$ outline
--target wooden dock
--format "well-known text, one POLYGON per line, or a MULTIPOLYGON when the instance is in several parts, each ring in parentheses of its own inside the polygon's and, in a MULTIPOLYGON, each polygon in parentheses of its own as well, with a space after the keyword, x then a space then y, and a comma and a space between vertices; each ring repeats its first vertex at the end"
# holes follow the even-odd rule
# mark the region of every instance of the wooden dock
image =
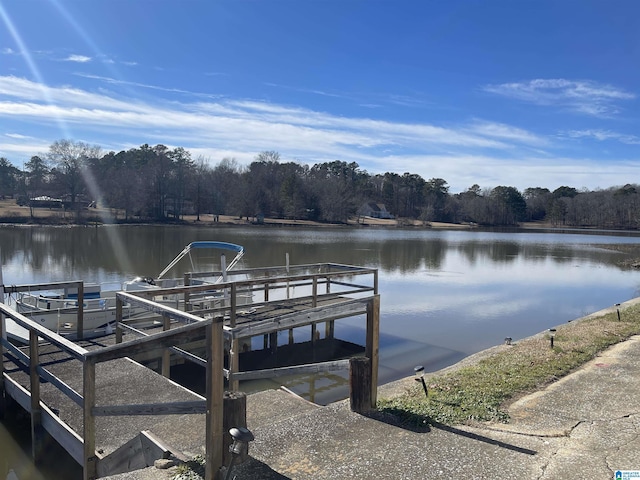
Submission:
POLYGON ((278 331, 289 331, 289 343, 293 343, 293 330, 308 329, 308 342, 334 338, 334 321, 348 317, 363 316, 366 329, 365 362, 358 362, 358 373, 352 383, 352 390, 360 384, 367 386, 352 396, 352 408, 365 411, 375 406, 377 388, 379 305, 376 270, 336 264, 316 264, 245 270, 232 273, 241 277, 216 284, 197 285, 197 274, 186 274, 183 287, 143 292, 117 294, 117 319, 114 344, 85 340, 74 343, 48 330, 4 305, 0 305, 0 314, 29 332, 29 346, 21 349, 7 341, 3 330, 2 351, 4 360, 0 364, 0 416, 4 411, 4 402, 10 397, 31 414, 34 458, 37 462, 42 435, 45 430, 62 445, 83 468, 85 480, 141 467, 171 453, 177 456, 204 452, 207 466, 206 479, 213 480, 222 467, 224 435, 223 426, 225 380, 227 390, 237 391, 241 380, 349 369, 349 359, 248 371, 240 371, 239 353, 252 344, 251 338, 261 337, 264 350, 278 350, 278 331), (206 368, 206 395, 201 396, 168 380, 172 361, 176 360, 193 362, 206 368), (161 329, 144 331, 129 324, 121 315, 125 304, 145 308, 160 319, 161 329), (159 358, 161 376, 129 358, 159 358), (172 308, 156 300, 164 296, 181 297, 182 308, 172 308), (251 303, 239 304, 239 297, 252 296, 251 303), (207 298, 223 298, 212 307, 207 298))

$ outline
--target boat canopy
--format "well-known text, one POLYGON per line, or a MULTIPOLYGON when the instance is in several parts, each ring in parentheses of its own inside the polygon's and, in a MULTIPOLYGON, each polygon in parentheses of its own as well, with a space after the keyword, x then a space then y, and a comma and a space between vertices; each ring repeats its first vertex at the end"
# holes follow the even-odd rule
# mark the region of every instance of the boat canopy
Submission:
POLYGON ((234 267, 244 254, 244 249, 242 246, 235 244, 226 242, 214 241, 197 241, 189 244, 179 253, 173 261, 169 263, 165 269, 159 274, 157 278, 160 279, 183 258, 190 253, 191 249, 213 249, 228 250, 236 252, 235 258, 230 262, 226 268, 227 271, 234 267))

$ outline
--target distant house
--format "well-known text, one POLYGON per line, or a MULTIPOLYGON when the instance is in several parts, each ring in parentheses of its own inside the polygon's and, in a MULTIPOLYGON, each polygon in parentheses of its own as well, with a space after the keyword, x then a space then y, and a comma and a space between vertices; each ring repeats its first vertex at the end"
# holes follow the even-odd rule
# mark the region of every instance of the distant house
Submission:
POLYGON ((359 208, 357 212, 359 216, 365 216, 382 219, 394 219, 394 215, 391 214, 386 208, 384 204, 369 202, 364 204, 359 208))

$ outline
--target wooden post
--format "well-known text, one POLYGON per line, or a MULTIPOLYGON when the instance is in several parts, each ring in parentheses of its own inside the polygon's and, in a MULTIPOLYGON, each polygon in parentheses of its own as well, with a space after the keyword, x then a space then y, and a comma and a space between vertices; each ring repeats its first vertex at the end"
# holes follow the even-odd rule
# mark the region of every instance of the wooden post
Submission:
POLYGON ((325 338, 330 339, 334 338, 335 332, 335 328, 334 321, 333 320, 325 322, 325 338))
POLYGON ((371 387, 372 380, 371 373, 371 363, 369 358, 365 357, 355 357, 350 359, 350 370, 349 374, 350 388, 350 407, 352 411, 359 413, 366 413, 372 410, 371 387))
POLYGON ((317 337, 317 325, 316 323, 312 323, 311 326, 311 341, 312 345, 315 345, 317 337))
POLYGON ((117 296, 116 299, 116 320, 115 339, 116 343, 122 343, 123 331, 121 324, 123 320, 123 302, 121 298, 117 296))
POLYGON ((205 480, 216 480, 222 466, 223 448, 223 405, 224 385, 223 364, 224 358, 223 317, 215 317, 212 322, 206 328, 206 344, 207 356, 206 379, 206 427, 205 480))
POLYGON ((84 451, 83 480, 94 480, 97 476, 97 459, 95 453, 96 430, 95 425, 95 418, 93 415, 92 410, 95 405, 96 396, 95 387, 95 374, 96 366, 95 361, 91 358, 85 358, 83 364, 83 439, 84 451))
MULTIPOLYGON (((233 440, 231 436, 228 432, 233 427, 246 427, 246 396, 245 392, 229 391, 224 392, 223 407, 224 412, 223 419, 223 465, 229 465, 231 454, 228 449, 233 440)), ((236 465, 247 460, 248 454, 248 447, 235 460, 236 465)))
POLYGON ((42 426, 42 420, 40 404, 40 379, 37 369, 39 365, 39 354, 38 335, 34 330, 29 330, 29 364, 30 386, 31 431, 32 445, 32 457, 36 465, 41 462, 45 431, 42 426))
MULTIPOLYGON (((231 341, 229 356, 229 369, 230 373, 229 382, 229 388, 233 391, 239 390, 239 381, 233 377, 232 373, 237 373, 239 370, 239 365, 240 343, 239 339, 233 338, 231 341)), ((231 296, 230 328, 236 328, 236 302, 237 288, 235 283, 232 283, 231 288, 231 296)))
POLYGON ((312 307, 317 307, 318 286, 318 278, 314 274, 313 278, 312 289, 312 307))
POLYGON ((371 408, 375 408, 377 401, 377 388, 378 374, 379 352, 379 331, 380 309, 380 297, 378 294, 373 296, 367 305, 366 326, 366 336, 365 355, 370 359, 371 377, 371 408))
MULTIPOLYGON (((171 352, 170 348, 164 348, 162 354, 161 375, 167 378, 170 378, 170 356, 171 352)), ((163 321, 163 331, 168 331, 170 328, 170 318, 167 314, 162 315, 163 321)))
POLYGON ((236 325, 236 321, 237 299, 237 285, 234 283, 232 283, 230 291, 231 298, 230 307, 231 311, 230 312, 230 325, 233 329, 236 325))
POLYGON ((293 345, 294 343, 294 334, 293 329, 289 329, 288 334, 288 341, 289 345, 293 345))
MULTIPOLYGON (((189 289, 184 290, 184 311, 188 312, 192 310, 190 303, 190 298, 189 289)), ((191 285, 191 275, 187 273, 185 273, 183 282, 185 287, 191 285)))
POLYGON ((269 334, 269 342, 270 346, 271 354, 275 354, 277 353, 278 343, 278 333, 277 331, 269 334))
POLYGON ((84 339, 84 287, 83 282, 79 282, 77 289, 78 291, 77 297, 78 307, 77 318, 76 335, 78 339, 84 339))

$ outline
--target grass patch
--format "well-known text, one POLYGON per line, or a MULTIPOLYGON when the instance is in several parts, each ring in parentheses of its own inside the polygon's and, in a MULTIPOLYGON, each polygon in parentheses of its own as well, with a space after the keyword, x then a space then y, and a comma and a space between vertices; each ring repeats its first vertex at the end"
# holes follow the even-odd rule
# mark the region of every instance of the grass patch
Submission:
POLYGON ((621 322, 616 312, 572 322, 557 328, 553 350, 548 336, 538 336, 522 340, 502 351, 480 361, 474 365, 463 367, 446 374, 426 378, 429 394, 426 398, 422 386, 418 383, 403 394, 391 399, 381 399, 378 403, 378 410, 396 417, 400 423, 412 427, 420 427, 431 424, 443 424, 450 425, 484 421, 508 422, 507 403, 514 398, 541 388, 576 369, 609 347, 632 336, 640 333, 640 306, 633 305, 621 312, 621 322))
POLYGON ((190 460, 177 466, 177 473, 170 480, 200 480, 204 478, 205 474, 205 460, 203 456, 199 455, 190 460))

